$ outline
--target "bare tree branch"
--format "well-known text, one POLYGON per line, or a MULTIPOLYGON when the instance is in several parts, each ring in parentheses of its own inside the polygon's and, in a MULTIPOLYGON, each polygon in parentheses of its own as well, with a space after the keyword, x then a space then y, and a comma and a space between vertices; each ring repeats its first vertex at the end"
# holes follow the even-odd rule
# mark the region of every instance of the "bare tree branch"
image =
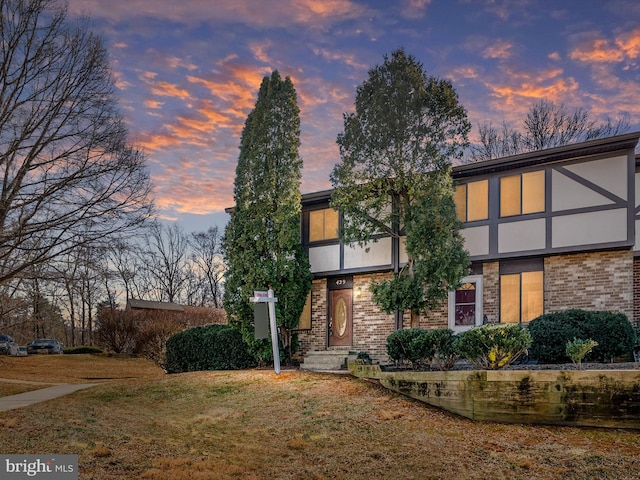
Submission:
POLYGON ((0 5, 0 284, 33 266, 48 261, 79 246, 97 242, 114 233, 123 232, 141 225, 151 214, 150 185, 143 154, 127 145, 127 132, 118 109, 106 51, 100 38, 90 32, 85 21, 70 22, 66 9, 53 0, 4 0, 0 5))

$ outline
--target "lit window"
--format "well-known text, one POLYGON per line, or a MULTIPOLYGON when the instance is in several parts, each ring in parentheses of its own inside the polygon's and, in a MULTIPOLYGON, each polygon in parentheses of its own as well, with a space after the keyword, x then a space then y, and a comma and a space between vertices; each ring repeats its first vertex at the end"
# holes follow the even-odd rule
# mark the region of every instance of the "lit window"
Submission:
POLYGON ((488 219, 488 180, 482 180, 456 186, 454 198, 455 203, 459 220, 465 222, 484 220, 488 219))
POLYGON ((544 171, 537 171, 514 176, 502 177, 500 180, 500 216, 504 217, 524 214, 542 212, 545 210, 545 180, 544 171))
POLYGON ((334 209, 323 209, 319 210, 314 210, 309 212, 309 241, 312 242, 338 238, 338 211, 334 209))
POLYGON ((517 273, 500 275, 500 319, 501 323, 511 323, 528 322, 543 314, 543 271, 530 271, 517 273))

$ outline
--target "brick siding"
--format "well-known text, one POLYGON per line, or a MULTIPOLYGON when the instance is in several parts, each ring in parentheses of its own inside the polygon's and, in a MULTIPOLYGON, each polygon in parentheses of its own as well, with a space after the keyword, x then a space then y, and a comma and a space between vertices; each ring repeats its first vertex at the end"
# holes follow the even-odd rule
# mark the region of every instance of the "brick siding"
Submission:
MULTIPOLYGON (((633 251, 607 251, 551 256, 544 259, 544 314, 574 308, 590 310, 607 310, 624 313, 631 319, 640 317, 640 259, 634 261, 633 251)), ((353 280, 353 337, 352 352, 366 351, 373 359, 385 364, 388 360, 386 349, 386 338, 396 328, 394 315, 385 314, 373 301, 369 286, 372 280, 388 278, 390 274, 354 275, 353 280)), ((312 295, 312 327, 310 331, 300 331, 300 347, 299 358, 303 358, 307 351, 327 349, 327 283, 325 279, 313 280, 312 295)), ((482 265, 483 285, 483 313, 487 318, 488 323, 497 323, 499 319, 499 262, 487 262, 482 265)), ((402 323, 403 328, 417 327, 425 329, 448 328, 448 307, 445 301, 442 307, 413 319, 413 326, 410 312, 404 312, 402 323)))
POLYGON ((612 251, 584 253, 546 257, 544 263, 544 312, 549 313, 574 308, 589 310, 605 310, 624 313, 632 320, 634 312, 634 265, 633 252, 629 250, 623 251, 612 251))

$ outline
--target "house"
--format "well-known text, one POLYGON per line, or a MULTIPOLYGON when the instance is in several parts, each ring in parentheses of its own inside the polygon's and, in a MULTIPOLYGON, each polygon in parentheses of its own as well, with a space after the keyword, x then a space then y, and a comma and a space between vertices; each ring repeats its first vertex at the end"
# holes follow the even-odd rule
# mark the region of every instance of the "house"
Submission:
POLYGON ((125 310, 129 312, 146 312, 157 315, 169 315, 173 318, 183 320, 186 326, 208 325, 215 324, 224 325, 228 324, 225 311, 221 308, 203 307, 190 306, 167 302, 152 301, 137 299, 128 299, 125 310))
POLYGON ((174 303, 168 302, 152 301, 137 299, 127 299, 126 311, 136 310, 155 311, 165 311, 184 312, 184 308, 180 305, 174 303))
POLYGON ((452 171, 456 187, 455 200, 471 262, 470 272, 459 289, 449 294, 449 301, 436 311, 413 319, 408 311, 389 315, 382 312, 373 301, 369 288, 371 281, 387 277, 400 270, 407 260, 402 238, 386 237, 364 247, 343 244, 338 237, 339 213, 329 207, 330 190, 303 195, 301 241, 309 256, 313 275, 312 291, 301 320, 299 334, 301 354, 305 361, 315 355, 334 352, 344 360, 347 351, 365 351, 376 360, 386 362, 386 337, 396 329, 414 327, 427 329, 448 327, 460 331, 485 323, 526 323, 543 313, 575 308, 623 312, 631 319, 640 318, 640 256, 640 235, 635 236, 640 220, 640 168, 634 150, 640 138, 637 132, 488 161, 457 166, 452 171))

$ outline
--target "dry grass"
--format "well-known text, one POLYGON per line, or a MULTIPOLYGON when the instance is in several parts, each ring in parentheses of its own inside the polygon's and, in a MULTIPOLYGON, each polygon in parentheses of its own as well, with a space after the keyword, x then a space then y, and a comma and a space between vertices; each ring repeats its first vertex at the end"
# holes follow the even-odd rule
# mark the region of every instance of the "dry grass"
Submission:
MULTIPOLYGON (((80 455, 80 479, 146 479, 150 480, 213 479, 534 479, 631 479, 640 476, 640 437, 636 431, 626 431, 475 423, 397 395, 372 383, 350 377, 285 370, 278 376, 268 369, 233 372, 198 372, 167 376, 143 361, 100 358, 90 376, 116 379, 94 388, 20 410, 0 413, 0 445, 3 453, 51 453, 80 455), (127 378, 139 368, 141 378, 127 378)), ((82 360, 68 358, 72 363, 63 376, 63 369, 50 378, 70 378, 72 371, 81 372, 76 381, 87 381, 82 360)), ((42 369, 49 360, 61 369, 66 357, 43 357, 42 369)), ((93 362, 92 357, 82 356, 85 362, 93 362)))

